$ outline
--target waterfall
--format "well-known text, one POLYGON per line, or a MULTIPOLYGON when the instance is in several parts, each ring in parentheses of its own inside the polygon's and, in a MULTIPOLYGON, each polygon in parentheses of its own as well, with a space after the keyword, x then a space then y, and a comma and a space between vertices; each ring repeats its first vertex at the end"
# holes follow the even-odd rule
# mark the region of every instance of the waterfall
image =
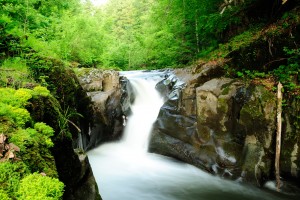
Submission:
POLYGON ((123 140, 122 141, 126 146, 134 151, 134 152, 143 153, 147 152, 149 140, 149 135, 151 131, 153 124, 158 114, 159 110, 163 103, 163 100, 155 89, 156 81, 150 80, 146 80, 139 78, 135 78, 133 79, 129 79, 132 86, 135 92, 135 100, 132 106, 131 104, 132 116, 128 120, 126 126, 123 140))
POLYGON ((236 182, 225 180, 211 175, 191 165, 185 164, 170 158, 154 154, 147 153, 148 140, 152 125, 158 115, 159 109, 163 102, 161 98, 154 88, 156 83, 159 79, 153 74, 138 72, 132 72, 126 75, 130 81, 135 92, 136 98, 131 108, 132 114, 127 121, 124 136, 121 141, 104 144, 99 147, 88 152, 89 158, 102 198, 106 200, 169 200, 201 200, 230 199, 234 200, 241 199, 247 200, 266 199, 270 200, 283 199, 274 195, 252 187, 246 187, 236 182))

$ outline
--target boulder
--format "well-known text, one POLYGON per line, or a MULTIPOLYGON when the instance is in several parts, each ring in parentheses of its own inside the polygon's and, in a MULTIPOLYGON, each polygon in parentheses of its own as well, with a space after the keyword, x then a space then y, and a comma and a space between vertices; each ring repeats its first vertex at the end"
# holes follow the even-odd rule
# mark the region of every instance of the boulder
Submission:
MULTIPOLYGON (((240 80, 226 78, 222 77, 222 70, 218 70, 218 65, 210 68, 206 64, 199 67, 178 70, 156 86, 164 94, 166 101, 162 107, 153 128, 149 148, 150 152, 154 152, 173 157, 196 166, 209 172, 225 177, 253 183, 261 186, 268 180, 274 178, 274 160, 276 129, 276 94, 261 84, 246 83, 240 80)), ((281 163, 282 167, 281 172, 287 177, 299 177, 299 127, 295 121, 299 112, 299 104, 296 99, 292 104, 294 108, 284 109, 283 141, 281 163)))

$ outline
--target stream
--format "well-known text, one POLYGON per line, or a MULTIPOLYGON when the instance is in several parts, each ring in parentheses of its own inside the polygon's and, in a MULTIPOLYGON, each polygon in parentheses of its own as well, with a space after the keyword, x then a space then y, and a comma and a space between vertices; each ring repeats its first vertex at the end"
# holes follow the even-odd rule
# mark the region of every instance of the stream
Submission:
POLYGON ((155 73, 129 72, 125 75, 129 80, 136 94, 136 98, 131 108, 133 113, 126 122, 124 136, 121 141, 104 144, 88 152, 89 159, 98 185, 101 196, 105 200, 210 200, 225 199, 236 200, 241 199, 245 200, 256 199, 276 200, 283 199, 293 199, 292 196, 284 195, 271 190, 261 189, 247 185, 246 186, 234 181, 225 180, 207 173, 191 165, 183 163, 171 158, 147 152, 147 146, 153 123, 158 115, 159 109, 163 105, 163 100, 155 89, 156 83, 162 79, 162 73, 155 73))

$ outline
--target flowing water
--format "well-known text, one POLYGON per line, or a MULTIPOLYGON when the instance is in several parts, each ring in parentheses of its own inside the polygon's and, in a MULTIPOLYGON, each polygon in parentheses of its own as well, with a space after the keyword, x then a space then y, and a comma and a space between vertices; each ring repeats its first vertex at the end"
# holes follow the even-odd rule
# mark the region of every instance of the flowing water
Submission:
POLYGON ((241 199, 245 200, 256 199, 268 199, 272 200, 281 199, 292 199, 287 197, 248 186, 246 187, 236 182, 225 180, 211 175, 193 166, 179 162, 173 159, 155 154, 147 153, 147 145, 152 125, 158 114, 160 106, 164 103, 162 99, 154 88, 158 78, 154 80, 148 79, 149 73, 145 76, 140 73, 137 74, 129 74, 127 75, 136 93, 136 98, 134 103, 131 107, 133 113, 126 123, 124 137, 121 141, 112 143, 105 144, 93 150, 88 153, 89 158, 99 189, 101 195, 104 200, 210 200, 225 199, 236 200, 241 199))

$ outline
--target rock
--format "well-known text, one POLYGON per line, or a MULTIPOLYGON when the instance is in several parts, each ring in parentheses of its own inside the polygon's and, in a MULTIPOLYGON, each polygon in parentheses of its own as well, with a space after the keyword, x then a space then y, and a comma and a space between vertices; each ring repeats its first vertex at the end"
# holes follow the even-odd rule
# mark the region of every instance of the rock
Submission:
POLYGON ((299 182, 300 174, 300 133, 299 135, 300 129, 300 122, 299 118, 300 108, 300 100, 295 98, 289 98, 286 103, 287 105, 283 107, 283 123, 282 140, 281 157, 280 162, 281 176, 286 177, 292 180, 300 186, 299 182))
POLYGON ((101 196, 99 194, 98 187, 91 168, 87 155, 81 152, 77 152, 77 154, 81 164, 81 168, 80 177, 77 184, 74 188, 74 191, 72 195, 66 199, 71 200, 78 200, 82 199, 82 200, 86 199, 91 200, 101 200, 101 196))
MULTIPOLYGON (((262 85, 246 84, 240 81, 222 77, 221 71, 214 67, 211 71, 203 65, 197 68, 185 69, 175 72, 178 76, 172 75, 158 84, 157 88, 162 92, 167 100, 161 109, 153 128, 149 148, 150 152, 154 152, 173 157, 196 166, 209 172, 232 179, 237 179, 256 184, 261 186, 268 180, 272 179, 273 173, 276 125, 276 95, 262 85)), ((287 177, 299 177, 299 140, 296 133, 292 135, 292 131, 300 132, 295 124, 296 114, 299 110, 299 104, 294 102, 293 109, 285 112, 285 124, 284 129, 285 137, 283 141, 282 171, 287 177), (294 125, 289 121, 292 115, 294 125), (287 139, 289 134, 291 138, 287 139)))
POLYGON ((132 97, 130 95, 130 87, 128 83, 124 77, 120 77, 118 72, 111 70, 89 69, 80 69, 85 73, 78 73, 78 78, 80 83, 82 87, 90 98, 91 98, 92 112, 91 116, 92 120, 89 126, 89 132, 82 135, 83 139, 83 146, 85 150, 89 150, 93 148, 106 141, 116 140, 116 139, 120 138, 124 128, 123 124, 124 116, 130 114, 130 102, 132 101, 132 97))
POLYGON ((133 89, 129 81, 126 77, 122 76, 120 77, 121 93, 121 104, 122 110, 124 114, 124 119, 127 115, 128 117, 131 113, 131 109, 130 107, 134 100, 134 98, 135 98, 133 89))
POLYGON ((81 69, 81 70, 85 70, 85 73, 79 75, 79 81, 82 87, 86 92, 101 91, 108 91, 119 88, 119 75, 117 71, 110 70, 90 69, 89 70, 85 69, 81 69))

